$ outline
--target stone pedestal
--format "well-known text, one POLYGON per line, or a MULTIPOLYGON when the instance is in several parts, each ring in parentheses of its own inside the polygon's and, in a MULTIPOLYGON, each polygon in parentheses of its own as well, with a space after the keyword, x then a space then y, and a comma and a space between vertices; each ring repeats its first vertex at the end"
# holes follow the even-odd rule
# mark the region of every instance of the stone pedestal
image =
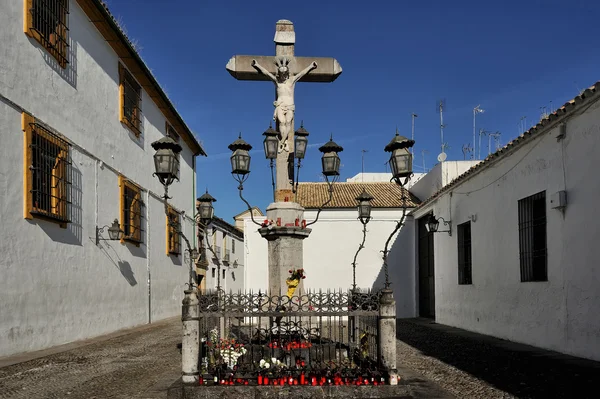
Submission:
POLYGON ((378 347, 379 351, 379 358, 390 373, 395 373, 397 368, 396 360, 396 303, 393 297, 393 291, 389 289, 384 289, 380 298, 379 319, 379 343, 378 347))
POLYGON ((200 345, 199 338, 199 301, 195 290, 184 290, 184 298, 182 302, 182 318, 183 326, 182 349, 182 382, 185 384, 198 384, 199 376, 198 365, 200 345))
MULTIPOLYGON (((269 226, 259 229, 260 235, 268 241, 268 267, 269 295, 285 295, 287 291, 286 279, 290 276, 289 270, 303 268, 303 240, 309 236, 311 229, 303 227, 306 222, 303 218, 304 210, 299 204, 291 202, 274 202, 267 207, 267 219, 273 223, 269 226)), ((295 295, 299 295, 302 290, 302 283, 297 289, 295 295)))

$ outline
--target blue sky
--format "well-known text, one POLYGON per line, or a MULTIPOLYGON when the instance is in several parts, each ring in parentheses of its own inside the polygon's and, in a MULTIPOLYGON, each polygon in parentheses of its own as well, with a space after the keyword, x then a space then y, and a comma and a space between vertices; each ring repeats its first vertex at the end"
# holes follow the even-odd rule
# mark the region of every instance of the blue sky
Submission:
MULTIPOLYGON (((251 174, 243 193, 251 203, 264 209, 272 199, 269 168, 262 151, 262 133, 267 128, 273 113, 274 88, 271 82, 236 81, 224 68, 232 55, 273 55, 275 21, 289 18, 296 27, 296 55, 335 57, 343 67, 343 74, 332 84, 300 83, 296 88, 296 129, 301 119, 310 133, 309 144, 323 144, 332 132, 335 141, 343 145, 341 181, 361 172, 361 150, 365 149, 365 172, 386 172, 384 148, 397 129, 408 138, 411 133, 411 112, 417 113, 415 133, 415 173, 422 170, 424 149, 426 169, 433 166, 440 151, 440 122, 435 103, 441 99, 446 99, 444 139, 448 144, 448 160, 463 159, 462 146, 472 142, 473 108, 480 103, 485 112, 477 116, 477 130, 500 131, 502 145, 517 136, 521 117, 526 116, 529 127, 540 119, 541 107, 558 107, 600 79, 600 60, 596 26, 600 3, 592 0, 562 1, 553 0, 495 1, 310 1, 282 2, 159 0, 107 0, 108 8, 124 25, 129 37, 141 47, 140 53, 183 117, 202 142, 210 157, 198 157, 198 191, 200 195, 206 187, 217 200, 215 214, 229 221, 245 207, 238 196, 236 183, 230 174, 228 145, 242 132, 244 139, 254 146, 251 174)), ((315 146, 310 147, 301 170, 300 181, 320 181, 320 154, 315 146)), ((483 138, 481 152, 483 158, 487 153, 488 139, 483 138)))

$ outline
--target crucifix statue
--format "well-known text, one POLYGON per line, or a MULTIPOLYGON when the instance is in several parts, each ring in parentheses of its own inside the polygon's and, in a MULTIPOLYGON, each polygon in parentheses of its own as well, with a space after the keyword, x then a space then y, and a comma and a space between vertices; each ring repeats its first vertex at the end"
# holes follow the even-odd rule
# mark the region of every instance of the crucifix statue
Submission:
POLYGON ((276 122, 276 129, 280 135, 279 153, 276 162, 276 201, 283 201, 291 198, 292 190, 291 182, 294 177, 289 175, 289 162, 293 164, 294 140, 294 118, 295 114, 294 95, 295 83, 300 82, 333 82, 342 72, 341 66, 334 58, 314 57, 298 57, 294 56, 295 36, 293 23, 287 20, 279 20, 276 25, 276 31, 274 39, 276 46, 275 56, 253 56, 237 55, 231 58, 227 64, 226 68, 232 76, 239 80, 250 80, 271 81, 275 83, 276 89, 275 109, 273 117, 276 122))
POLYGON ((275 76, 253 59, 251 65, 256 68, 259 72, 265 75, 275 83, 277 99, 274 103, 275 109, 273 119, 277 122, 278 130, 280 134, 280 141, 279 152, 285 151, 289 153, 288 139, 293 130, 295 108, 294 101, 294 90, 296 82, 298 81, 312 70, 317 68, 317 63, 313 61, 308 67, 293 76, 290 76, 290 59, 285 56, 275 58, 275 63, 277 70, 275 76))

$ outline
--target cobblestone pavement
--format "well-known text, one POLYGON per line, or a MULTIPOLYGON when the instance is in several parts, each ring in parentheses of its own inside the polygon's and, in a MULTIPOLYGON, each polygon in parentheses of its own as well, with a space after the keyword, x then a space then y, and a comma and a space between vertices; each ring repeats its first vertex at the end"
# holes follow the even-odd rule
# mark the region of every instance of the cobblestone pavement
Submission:
POLYGON ((571 357, 477 334, 437 324, 421 319, 399 320, 397 329, 399 365, 434 381, 442 388, 461 398, 598 398, 598 384, 600 380, 600 363, 571 357))
POLYGON ((71 398, 100 399, 109 398, 136 399, 165 398, 167 386, 179 377, 181 357, 178 345, 181 341, 181 320, 177 318, 154 324, 121 336, 98 341, 63 352, 0 368, 0 398, 22 399, 61 398, 71 398), (164 383, 164 389, 156 388, 164 383))

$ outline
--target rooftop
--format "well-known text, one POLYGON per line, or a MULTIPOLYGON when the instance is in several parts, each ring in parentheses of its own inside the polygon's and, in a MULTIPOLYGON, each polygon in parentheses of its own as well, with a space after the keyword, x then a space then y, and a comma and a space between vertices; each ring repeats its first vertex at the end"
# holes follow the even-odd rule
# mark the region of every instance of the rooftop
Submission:
MULTIPOLYGON (((404 188, 400 188, 396 183, 386 182, 341 182, 333 184, 333 200, 323 208, 355 208, 358 204, 356 200, 364 188, 369 194, 373 196, 372 205, 373 208, 402 208, 405 201, 407 207, 411 208, 415 207, 420 203, 419 199, 404 188), (404 193, 405 200, 402 199, 404 193)), ((329 198, 328 184, 324 182, 303 182, 299 183, 296 201, 298 203, 306 209, 316 209, 323 205, 329 198)))

